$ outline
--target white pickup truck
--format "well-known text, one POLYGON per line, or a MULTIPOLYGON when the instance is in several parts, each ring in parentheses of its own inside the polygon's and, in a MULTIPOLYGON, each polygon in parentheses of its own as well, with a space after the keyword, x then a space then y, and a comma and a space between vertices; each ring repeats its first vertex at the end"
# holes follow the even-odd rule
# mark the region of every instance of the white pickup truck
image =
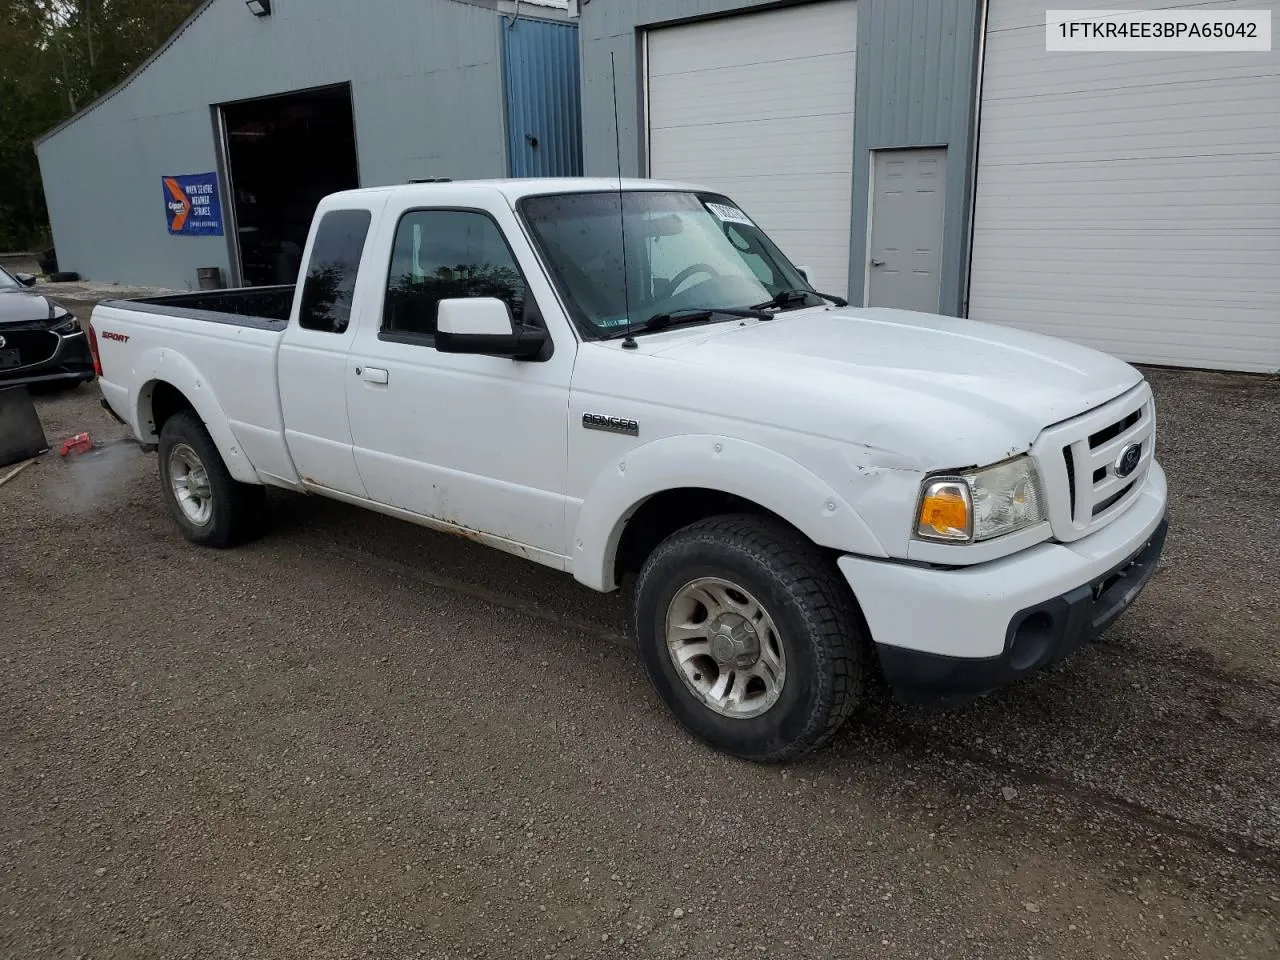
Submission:
POLYGON ((258 532, 265 485, 326 496, 469 538, 566 572, 597 592, 634 584, 634 629, 640 658, 657 691, 687 730, 725 752, 766 762, 792 759, 826 740, 859 704, 872 669, 903 699, 947 702, 979 695, 1060 660, 1105 629, 1135 598, 1155 569, 1166 532, 1166 479, 1155 459, 1153 395, 1141 374, 1126 363, 1064 341, 952 317, 854 307, 821 293, 731 199, 690 185, 650 181, 528 180, 409 184, 332 194, 319 205, 294 287, 223 291, 100 304, 89 328, 105 405, 157 452, 162 491, 183 534, 194 542, 224 548, 258 532))

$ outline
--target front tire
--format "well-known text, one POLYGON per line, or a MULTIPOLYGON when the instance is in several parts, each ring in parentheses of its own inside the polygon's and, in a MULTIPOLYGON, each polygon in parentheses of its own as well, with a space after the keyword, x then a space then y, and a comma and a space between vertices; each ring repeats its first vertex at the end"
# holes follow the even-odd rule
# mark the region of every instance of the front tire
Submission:
POLYGON ((206 428, 194 412, 182 411, 168 418, 161 427, 158 446, 159 468, 162 494, 184 537, 197 544, 218 548, 230 547, 250 539, 259 532, 265 493, 263 486, 237 482, 233 479, 206 428))
POLYGON ((798 533, 775 521, 746 515, 717 517, 691 525, 668 538, 648 557, 635 586, 634 621, 639 656, 656 691, 687 731, 719 750, 757 762, 785 762, 814 750, 835 733, 858 705, 863 692, 868 647, 853 597, 828 560, 798 533))

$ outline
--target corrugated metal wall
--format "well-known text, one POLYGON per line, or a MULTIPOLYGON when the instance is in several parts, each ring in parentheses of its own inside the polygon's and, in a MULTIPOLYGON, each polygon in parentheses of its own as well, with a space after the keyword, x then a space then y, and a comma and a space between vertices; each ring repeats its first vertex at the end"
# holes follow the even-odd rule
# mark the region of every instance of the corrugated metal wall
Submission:
MULTIPOLYGON (((857 0, 858 36, 854 121, 853 209, 850 230, 850 298, 858 303, 863 287, 871 149, 892 147, 947 146, 948 178, 941 300, 943 312, 959 313, 967 253, 970 161, 979 0, 857 0)), ((623 174, 638 175, 644 170, 642 121, 644 106, 642 39, 645 28, 770 5, 767 0, 613 0, 582 5, 583 133, 584 167, 589 176, 616 173, 610 54, 616 58, 623 174)))
POLYGON ((502 23, 509 173, 516 177, 551 176, 581 176, 582 170, 580 84, 578 29, 576 25, 520 18, 502 23))
POLYGON ((351 83, 361 183, 365 186, 400 182, 422 176, 486 177, 506 174, 506 140, 502 122, 501 15, 492 7, 454 0, 380 0, 372 4, 346 0, 273 0, 271 17, 255 18, 241 0, 213 0, 169 46, 124 88, 39 144, 38 151, 60 266, 96 280, 153 284, 183 289, 194 285, 198 266, 230 266, 225 238, 171 237, 167 232, 161 192, 162 175, 206 172, 218 166, 211 105, 330 84, 351 83))
POLYGON ((968 258, 972 130, 975 100, 978 0, 859 0, 857 93, 855 98, 852 228, 850 252, 850 301, 861 302, 865 274, 871 150, 894 148, 946 146, 946 181, 940 288, 940 311, 961 315, 968 258))

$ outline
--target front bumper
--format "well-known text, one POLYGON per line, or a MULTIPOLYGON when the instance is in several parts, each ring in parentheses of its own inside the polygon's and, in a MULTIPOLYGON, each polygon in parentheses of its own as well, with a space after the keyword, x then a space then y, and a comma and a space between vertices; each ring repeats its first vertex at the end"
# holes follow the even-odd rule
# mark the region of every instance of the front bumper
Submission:
POLYGON ((882 644, 877 647, 885 677, 900 700, 919 703, 963 702, 1016 681, 1026 675, 1060 662, 1105 631, 1137 597, 1157 568, 1168 524, 1163 520, 1153 536, 1137 555, 1096 580, 1015 614, 1007 627, 1004 650, 999 656, 988 658, 961 658, 917 651, 882 644))
POLYGON ((68 336, 59 336, 59 341, 53 353, 45 359, 36 363, 0 371, 0 386, 32 385, 70 381, 89 382, 95 380, 95 369, 86 334, 82 331, 68 336))
POLYGON ((1152 465, 1139 496, 1124 514, 1099 531, 1071 544, 1044 543, 1000 560, 965 568, 945 569, 847 556, 838 562, 862 607, 886 677, 898 699, 914 702, 949 702, 970 699, 1057 663, 1103 632, 1132 604, 1157 568, 1167 529, 1165 476, 1157 463, 1152 465))

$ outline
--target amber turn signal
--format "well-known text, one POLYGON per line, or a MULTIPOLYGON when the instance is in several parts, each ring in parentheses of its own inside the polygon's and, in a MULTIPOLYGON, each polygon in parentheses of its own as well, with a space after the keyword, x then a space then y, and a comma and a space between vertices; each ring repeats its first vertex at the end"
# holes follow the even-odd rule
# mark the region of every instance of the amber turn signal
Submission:
POLYGON ((918 534, 929 539, 952 541, 968 541, 971 537, 971 509, 969 489, 965 482, 954 480, 938 480, 927 484, 921 501, 918 520, 918 534))

